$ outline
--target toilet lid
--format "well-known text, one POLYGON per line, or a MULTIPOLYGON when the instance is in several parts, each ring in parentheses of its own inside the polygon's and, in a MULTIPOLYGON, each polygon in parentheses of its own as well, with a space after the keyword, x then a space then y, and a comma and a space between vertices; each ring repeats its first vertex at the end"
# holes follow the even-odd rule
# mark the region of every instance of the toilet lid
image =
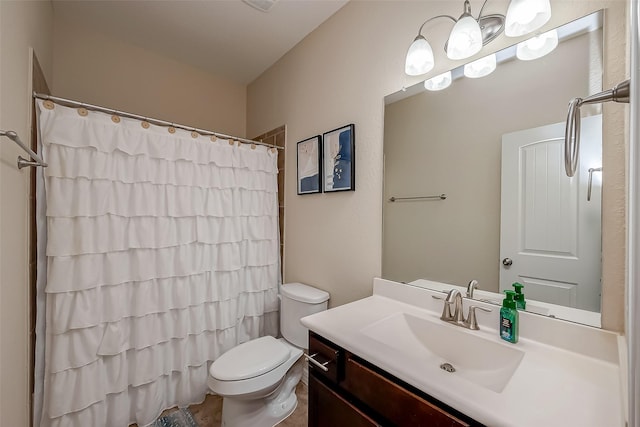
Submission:
POLYGON ((214 361, 210 369, 211 376, 219 380, 226 381, 242 380, 258 376, 266 373, 274 369, 286 361, 289 357, 289 349, 283 344, 272 336, 265 336, 241 344, 233 348, 214 361))

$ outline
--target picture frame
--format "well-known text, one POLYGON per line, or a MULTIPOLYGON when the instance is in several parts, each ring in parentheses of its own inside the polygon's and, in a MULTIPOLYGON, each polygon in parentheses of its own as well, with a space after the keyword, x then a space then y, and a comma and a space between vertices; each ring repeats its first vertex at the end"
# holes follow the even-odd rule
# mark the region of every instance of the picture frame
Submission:
POLYGON ((322 190, 322 185, 321 162, 322 155, 321 148, 321 136, 317 135, 297 143, 297 195, 320 193, 322 190))
POLYGON ((323 164, 323 172, 324 192, 355 191, 355 128, 354 124, 349 124, 325 133, 323 133, 322 140, 323 164))

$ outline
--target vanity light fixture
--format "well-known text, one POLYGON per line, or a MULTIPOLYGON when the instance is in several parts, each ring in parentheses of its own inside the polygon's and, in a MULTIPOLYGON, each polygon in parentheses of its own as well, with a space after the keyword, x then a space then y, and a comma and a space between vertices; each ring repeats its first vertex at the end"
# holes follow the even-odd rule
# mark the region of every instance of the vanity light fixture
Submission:
POLYGON ((407 51, 405 63, 405 74, 413 76, 424 74, 432 70, 435 64, 433 50, 426 38, 422 35, 422 31, 426 24, 436 19, 443 18, 450 19, 454 24, 444 48, 448 58, 454 60, 466 59, 478 53, 484 45, 489 43, 502 33, 508 23, 512 31, 504 33, 509 36, 520 36, 536 30, 546 23, 550 16, 550 7, 549 0, 511 0, 506 16, 499 14, 481 15, 488 0, 484 1, 477 18, 472 15, 470 1, 464 0, 463 12, 458 19, 448 15, 440 15, 427 19, 420 27, 417 35, 407 51))
POLYGON ((558 45, 558 35, 557 30, 554 29, 540 35, 524 41, 518 44, 516 48, 516 55, 518 59, 527 61, 528 60, 534 60, 542 57, 553 51, 558 45))
MULTIPOLYGON (((448 58, 454 60, 464 59, 472 56, 479 52, 483 45, 483 37, 480 23, 471 14, 471 7, 469 1, 465 0, 463 13, 455 23, 450 33, 447 44, 445 48, 446 52, 448 58)), ((503 25, 503 22, 500 22, 500 29, 503 25)))
POLYGON ((446 72, 438 75, 432 78, 425 81, 424 84, 425 89, 432 91, 439 91, 445 89, 451 85, 452 81, 452 75, 450 70, 446 72))
POLYGON ((415 76, 427 73, 433 68, 435 63, 432 48, 426 39, 420 34, 418 34, 408 51, 406 56, 405 67, 405 73, 408 75, 415 76))
POLYGON ((550 0, 511 0, 507 12, 505 26, 505 35, 509 37, 517 37, 528 34, 540 28, 549 21, 551 14, 550 0))
POLYGON ((495 54, 491 54, 489 55, 467 64, 464 67, 464 75, 469 78, 479 78, 484 77, 492 73, 496 69, 497 63, 497 59, 495 54))

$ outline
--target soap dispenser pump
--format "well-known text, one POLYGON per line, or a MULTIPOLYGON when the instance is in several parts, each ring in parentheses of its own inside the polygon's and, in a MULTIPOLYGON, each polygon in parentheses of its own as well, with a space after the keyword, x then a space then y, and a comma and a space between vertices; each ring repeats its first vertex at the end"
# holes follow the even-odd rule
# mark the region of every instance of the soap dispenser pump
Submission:
POLYGON ((518 329, 519 317, 517 309, 516 301, 514 300, 515 292, 511 290, 504 291, 506 296, 500 311, 500 336, 502 339, 511 343, 518 343, 518 329))
POLYGON ((525 297, 522 290, 523 290, 524 286, 524 285, 518 282, 514 282, 512 286, 514 287, 515 293, 514 299, 516 302, 516 308, 519 310, 525 310, 526 308, 526 304, 525 297))

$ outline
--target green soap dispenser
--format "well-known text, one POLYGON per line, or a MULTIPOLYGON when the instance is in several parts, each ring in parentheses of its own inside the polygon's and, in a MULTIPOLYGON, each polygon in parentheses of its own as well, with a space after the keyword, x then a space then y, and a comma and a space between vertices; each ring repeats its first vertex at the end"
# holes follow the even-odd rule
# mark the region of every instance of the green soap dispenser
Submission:
POLYGON ((526 308, 526 303, 524 294, 522 292, 524 285, 518 282, 516 282, 512 285, 515 290, 515 295, 514 299, 516 302, 516 308, 519 310, 525 310, 526 308))
POLYGON ((505 293, 506 297, 503 301, 503 305, 500 311, 500 337, 504 340, 513 343, 518 343, 518 329, 519 317, 517 309, 516 301, 514 300, 515 292, 511 290, 506 290, 505 293))

